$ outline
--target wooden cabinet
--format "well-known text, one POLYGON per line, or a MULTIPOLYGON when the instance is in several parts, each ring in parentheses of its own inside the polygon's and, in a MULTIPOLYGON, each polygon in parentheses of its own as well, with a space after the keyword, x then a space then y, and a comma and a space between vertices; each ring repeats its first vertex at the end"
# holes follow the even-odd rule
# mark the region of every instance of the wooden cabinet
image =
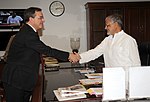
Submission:
MULTIPOLYGON (((118 14, 122 15, 124 24, 124 31, 135 38, 136 39, 138 43, 150 41, 150 28, 149 30, 150 24, 150 2, 89 2, 85 4, 86 14, 87 32, 87 46, 88 50, 93 48, 97 46, 107 35, 105 29, 105 17, 111 14, 117 13, 118 14)), ((103 61, 103 59, 104 58, 100 57, 96 60, 101 61, 103 61)))
POLYGON ((136 39, 138 43, 145 42, 149 42, 150 40, 150 31, 149 33, 150 29, 149 30, 150 22, 150 2, 148 2, 147 5, 143 3, 138 3, 140 4, 132 7, 133 6, 131 6, 125 9, 124 16, 125 14, 125 29, 127 33, 128 33, 136 39))
POLYGON ((120 14, 122 15, 124 11, 124 10, 121 6, 119 7, 115 6, 110 3, 96 3, 98 2, 94 3, 90 2, 91 3, 88 3, 85 5, 86 9, 86 13, 87 21, 86 19, 87 25, 87 30, 88 42, 87 40, 88 45, 87 48, 90 49, 94 48, 97 45, 107 36, 106 32, 104 28, 105 28, 105 17, 111 14, 116 13, 120 14))

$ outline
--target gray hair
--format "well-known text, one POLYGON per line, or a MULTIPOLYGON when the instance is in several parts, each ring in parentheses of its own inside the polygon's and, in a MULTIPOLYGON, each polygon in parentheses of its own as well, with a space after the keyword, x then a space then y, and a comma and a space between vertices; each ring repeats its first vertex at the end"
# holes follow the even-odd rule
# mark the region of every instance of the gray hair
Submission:
POLYGON ((118 14, 114 14, 107 17, 107 18, 111 19, 113 23, 117 22, 119 26, 123 29, 123 27, 122 16, 118 14))

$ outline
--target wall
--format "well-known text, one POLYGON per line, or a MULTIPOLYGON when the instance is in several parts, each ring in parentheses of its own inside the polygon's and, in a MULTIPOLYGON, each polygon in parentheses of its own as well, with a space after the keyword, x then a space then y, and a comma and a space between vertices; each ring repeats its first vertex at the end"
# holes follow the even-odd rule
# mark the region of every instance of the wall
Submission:
MULTIPOLYGON (((52 1, 55 1, 53 0, 1 0, 0 5, 0 9, 6 8, 10 9, 11 8, 20 8, 22 9, 27 8, 31 6, 37 6, 42 8, 43 10, 44 15, 45 19, 45 30, 43 31, 43 35, 41 38, 44 42, 52 47, 68 51, 71 51, 70 44, 70 37, 74 35, 76 35, 80 36, 81 40, 81 44, 80 47, 79 52, 82 52, 87 50, 86 33, 86 14, 84 4, 85 6, 86 2, 95 2, 93 1, 100 2, 110 2, 108 1, 115 2, 120 2, 121 0, 60 0, 61 1, 64 3, 66 9, 64 14, 63 15, 59 17, 55 17, 50 14, 49 11, 49 6, 52 1)), ((137 1, 141 1, 139 0, 123 0, 121 1, 137 1)), ((149 1, 150 1, 150 0, 146 0, 149 1)))

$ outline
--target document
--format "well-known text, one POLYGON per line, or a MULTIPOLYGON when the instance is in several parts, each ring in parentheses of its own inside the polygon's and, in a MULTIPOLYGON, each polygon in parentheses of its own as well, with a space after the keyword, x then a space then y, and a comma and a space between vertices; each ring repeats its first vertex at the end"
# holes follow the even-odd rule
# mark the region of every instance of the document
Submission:
POLYGON ((77 99, 86 98, 86 95, 84 94, 78 94, 71 96, 62 97, 59 92, 58 90, 55 90, 53 91, 59 102, 60 101, 64 101, 77 99))
POLYGON ((83 85, 93 85, 102 84, 102 79, 100 78, 94 78, 90 79, 79 79, 79 82, 83 85))
POLYGON ((58 88, 58 90, 60 94, 62 97, 67 96, 74 96, 75 95, 87 93, 87 90, 86 89, 83 85, 79 84, 75 84, 77 85, 73 85, 71 86, 58 88))
POLYGON ((74 69, 75 72, 79 72, 83 74, 95 73, 94 72, 96 71, 94 69, 90 68, 91 69, 87 68, 85 69, 81 68, 83 69, 74 69))
POLYGON ((84 75, 88 78, 102 78, 103 77, 103 73, 92 73, 90 74, 86 74, 84 75))
POLYGON ((114 67, 116 68, 103 68, 103 99, 104 101, 111 100, 125 100, 126 98, 126 93, 125 89, 126 91, 125 84, 125 72, 123 68, 121 67, 116 67, 118 68, 114 67))

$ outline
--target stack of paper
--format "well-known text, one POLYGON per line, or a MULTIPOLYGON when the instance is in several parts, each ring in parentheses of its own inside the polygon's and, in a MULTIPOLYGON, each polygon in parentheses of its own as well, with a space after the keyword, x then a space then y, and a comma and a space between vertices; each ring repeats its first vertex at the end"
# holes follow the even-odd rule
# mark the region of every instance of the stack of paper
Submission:
POLYGON ((52 57, 46 57, 44 58, 45 64, 46 65, 55 64, 59 64, 58 63, 57 59, 56 59, 52 57))
POLYGON ((100 78, 94 78, 90 79, 80 79, 79 82, 83 85, 91 85, 102 84, 102 79, 100 78))
POLYGON ((44 58, 45 64, 45 71, 52 71, 59 70, 59 65, 57 59, 50 57, 46 57, 44 58))
POLYGON ((102 80, 103 74, 101 73, 93 73, 89 74, 86 74, 84 75, 88 78, 101 78, 102 80))
POLYGON ((90 73, 94 73, 95 71, 95 70, 91 68, 92 69, 87 68, 85 69, 75 69, 74 68, 75 72, 86 73, 86 74, 90 73))

